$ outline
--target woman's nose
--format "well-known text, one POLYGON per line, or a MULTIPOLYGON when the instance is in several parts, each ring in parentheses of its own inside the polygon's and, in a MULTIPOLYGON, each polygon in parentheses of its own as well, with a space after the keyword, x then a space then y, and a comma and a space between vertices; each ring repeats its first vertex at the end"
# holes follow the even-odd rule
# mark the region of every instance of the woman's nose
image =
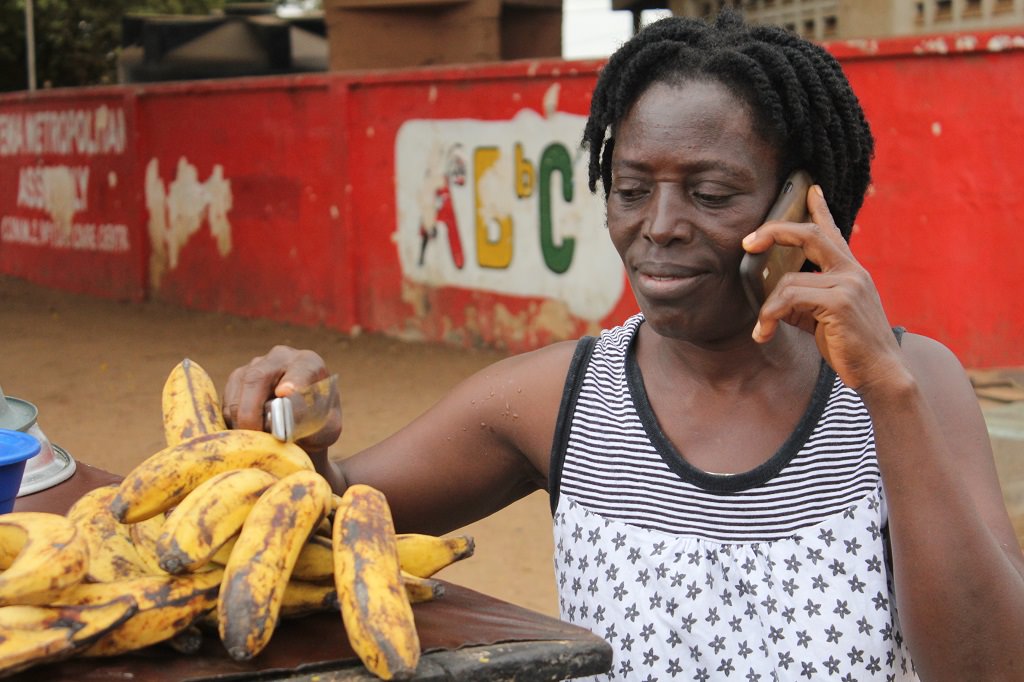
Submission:
POLYGON ((692 209, 684 193, 672 188, 661 188, 656 191, 655 199, 651 204, 651 214, 645 222, 644 237, 660 246, 665 246, 676 240, 688 242, 693 238, 692 209))

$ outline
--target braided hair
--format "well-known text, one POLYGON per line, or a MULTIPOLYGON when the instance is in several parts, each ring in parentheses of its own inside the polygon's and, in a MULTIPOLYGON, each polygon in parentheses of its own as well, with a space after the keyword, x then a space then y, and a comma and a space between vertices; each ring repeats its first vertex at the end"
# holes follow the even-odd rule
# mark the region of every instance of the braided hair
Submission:
POLYGON ((672 16, 647 26, 613 53, 597 78, 582 144, 589 150, 589 187, 593 193, 600 177, 607 197, 611 184, 611 163, 616 128, 642 93, 655 82, 678 84, 691 79, 719 81, 750 107, 757 132, 780 152, 779 182, 794 169, 805 168, 822 187, 834 218, 847 241, 869 183, 874 141, 862 109, 837 61, 825 49, 780 27, 745 24, 737 12, 725 10, 712 22, 672 16))

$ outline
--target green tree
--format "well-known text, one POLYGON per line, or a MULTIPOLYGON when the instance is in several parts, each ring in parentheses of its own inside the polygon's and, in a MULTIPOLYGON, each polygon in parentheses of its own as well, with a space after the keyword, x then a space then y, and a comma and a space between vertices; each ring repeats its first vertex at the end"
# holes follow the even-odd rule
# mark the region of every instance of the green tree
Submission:
MULTIPOLYGON (((180 14, 207 14, 224 6, 226 0, 33 0, 37 83, 39 87, 62 87, 116 83, 117 56, 121 45, 122 17, 129 13, 180 14)), ((25 90, 28 86, 25 22, 25 0, 0 0, 0 91, 25 90)))

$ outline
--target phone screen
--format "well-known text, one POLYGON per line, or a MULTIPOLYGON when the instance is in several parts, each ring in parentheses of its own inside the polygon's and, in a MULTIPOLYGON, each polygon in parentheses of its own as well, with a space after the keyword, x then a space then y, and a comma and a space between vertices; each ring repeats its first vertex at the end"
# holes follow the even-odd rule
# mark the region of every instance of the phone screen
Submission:
MULTIPOLYGON (((745 253, 741 261, 740 268, 741 280, 750 303, 755 311, 759 311, 761 306, 774 289, 783 274, 801 269, 805 258, 801 248, 774 244, 765 251, 757 254, 745 253)), ((799 169, 787 178, 777 199, 763 221, 780 220, 791 222, 806 222, 809 218, 807 210, 807 193, 813 182, 808 173, 799 169)))

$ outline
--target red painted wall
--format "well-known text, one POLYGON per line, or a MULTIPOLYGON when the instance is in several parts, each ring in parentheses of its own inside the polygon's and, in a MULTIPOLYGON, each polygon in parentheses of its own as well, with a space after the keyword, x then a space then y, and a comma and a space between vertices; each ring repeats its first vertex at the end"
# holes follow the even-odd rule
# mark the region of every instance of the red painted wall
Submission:
MULTIPOLYGON (((592 212, 594 197, 559 195, 567 169, 555 170, 542 185, 541 150, 527 148, 506 179, 520 194, 498 196, 523 211, 510 225, 481 227, 483 178, 472 167, 490 134, 497 137, 492 153, 507 163, 536 126, 547 136, 559 115, 585 116, 599 63, 550 60, 443 68, 70 90, 0 96, 0 271, 48 286, 113 298, 138 300, 148 296, 186 306, 352 331, 357 328, 405 337, 524 350, 614 324, 635 308, 627 286, 614 301, 578 307, 580 271, 610 292, 621 286, 621 270, 587 261, 583 248, 592 234, 559 227, 581 206, 589 230, 604 232, 592 212), (426 284, 399 254, 418 223, 402 206, 421 169, 401 166, 410 146, 398 144, 411 121, 477 140, 467 151, 466 184, 451 186, 451 196, 466 202, 459 220, 467 265, 454 268, 444 235, 429 241, 427 266, 449 272, 448 284, 426 284), (535 245, 543 217, 531 225, 545 187, 556 215, 554 235, 540 248, 535 245), (481 239, 497 246, 517 238, 508 264, 482 264, 481 239), (574 241, 577 248, 564 273, 553 275, 549 255, 574 241), (73 244, 58 237, 55 216, 66 215, 71 200, 73 244), (97 124, 115 110, 124 127, 121 137, 97 124)), ((1024 213, 1024 169, 1016 145, 1024 116, 1024 32, 831 44, 858 92, 878 140, 873 187, 858 220, 853 251, 872 272, 892 321, 946 342, 969 367, 1024 364, 1023 241, 1017 224, 1024 213)))

